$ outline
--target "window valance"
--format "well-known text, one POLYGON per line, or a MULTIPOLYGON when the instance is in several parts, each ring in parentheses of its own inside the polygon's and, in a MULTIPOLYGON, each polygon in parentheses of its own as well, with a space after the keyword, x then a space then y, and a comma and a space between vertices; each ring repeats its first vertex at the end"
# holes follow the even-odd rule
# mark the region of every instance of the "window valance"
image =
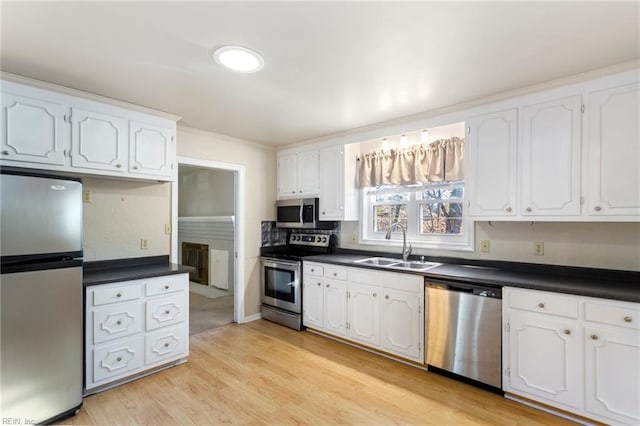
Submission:
POLYGON ((358 156, 358 184, 359 188, 370 187, 375 187, 383 185, 407 185, 423 183, 453 181, 460 181, 464 179, 464 139, 455 137, 448 139, 441 139, 428 144, 422 144, 404 148, 378 151, 358 156))

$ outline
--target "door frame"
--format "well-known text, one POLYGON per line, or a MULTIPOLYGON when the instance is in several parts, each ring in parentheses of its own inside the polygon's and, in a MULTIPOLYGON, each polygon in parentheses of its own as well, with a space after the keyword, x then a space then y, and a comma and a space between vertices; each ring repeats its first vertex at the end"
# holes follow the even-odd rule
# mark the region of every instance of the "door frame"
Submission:
MULTIPOLYGON (((234 247, 234 322, 239 324, 245 322, 244 297, 244 276, 245 252, 244 245, 245 223, 245 205, 244 201, 245 187, 245 166, 235 164, 188 157, 177 156, 177 164, 195 166, 204 168, 225 170, 234 172, 234 247)), ((177 264, 178 260, 178 192, 179 182, 178 169, 175 170, 176 177, 171 186, 172 201, 171 210, 171 261, 177 264)))

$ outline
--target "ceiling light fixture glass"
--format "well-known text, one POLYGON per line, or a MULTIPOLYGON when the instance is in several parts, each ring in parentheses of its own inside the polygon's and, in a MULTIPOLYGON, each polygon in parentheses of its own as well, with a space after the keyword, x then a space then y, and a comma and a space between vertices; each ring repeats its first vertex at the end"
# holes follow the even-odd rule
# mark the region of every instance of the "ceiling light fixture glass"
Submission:
POLYGON ((422 130, 420 137, 421 143, 428 143, 429 139, 429 134, 428 130, 422 130))
POLYGON ((242 73, 253 73, 258 71, 264 67, 264 60, 260 54, 248 48, 239 46, 224 46, 214 51, 213 56, 214 59, 217 63, 234 71, 242 73))

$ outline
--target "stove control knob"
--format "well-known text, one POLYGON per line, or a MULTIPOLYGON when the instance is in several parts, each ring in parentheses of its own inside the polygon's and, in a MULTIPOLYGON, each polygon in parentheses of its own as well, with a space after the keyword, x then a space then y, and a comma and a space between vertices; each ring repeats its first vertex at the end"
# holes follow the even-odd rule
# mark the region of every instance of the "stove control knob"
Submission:
POLYGON ((327 241, 327 237, 325 236, 326 237, 322 237, 322 242, 326 242, 327 241))

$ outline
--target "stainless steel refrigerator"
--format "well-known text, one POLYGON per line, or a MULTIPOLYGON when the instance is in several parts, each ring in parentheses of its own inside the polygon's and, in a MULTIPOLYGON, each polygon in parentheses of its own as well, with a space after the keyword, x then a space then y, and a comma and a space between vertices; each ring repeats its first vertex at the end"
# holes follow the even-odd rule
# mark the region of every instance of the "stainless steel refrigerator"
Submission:
POLYGON ((3 423, 21 424, 30 423, 47 423, 77 412, 82 404, 83 360, 82 275, 82 183, 80 179, 61 177, 9 168, 0 168, 0 415, 3 423))

